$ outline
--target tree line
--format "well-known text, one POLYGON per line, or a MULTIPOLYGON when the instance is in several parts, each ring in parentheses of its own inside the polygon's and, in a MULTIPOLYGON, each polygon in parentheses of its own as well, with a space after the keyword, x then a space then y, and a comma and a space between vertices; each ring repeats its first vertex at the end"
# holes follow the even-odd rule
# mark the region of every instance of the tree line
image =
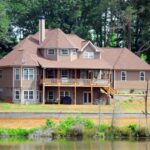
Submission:
POLYGON ((127 47, 145 60, 150 62, 150 8, 150 0, 20 0, 0 0, 0 53, 2 56, 9 52, 16 43, 18 38, 21 39, 25 38, 29 34, 35 34, 38 30, 38 16, 44 15, 46 19, 46 28, 60 28, 66 33, 74 33, 87 40, 91 40, 95 45, 102 47, 127 47))

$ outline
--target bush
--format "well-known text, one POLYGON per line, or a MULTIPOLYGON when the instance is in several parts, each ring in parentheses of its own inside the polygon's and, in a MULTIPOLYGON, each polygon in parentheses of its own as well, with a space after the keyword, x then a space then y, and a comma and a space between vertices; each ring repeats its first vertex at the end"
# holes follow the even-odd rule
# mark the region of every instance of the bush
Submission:
POLYGON ((67 136, 71 130, 74 130, 74 127, 81 126, 82 126, 83 130, 85 127, 85 129, 89 129, 94 128, 94 124, 91 120, 87 119, 77 116, 75 117, 69 117, 66 119, 60 122, 58 126, 56 126, 55 133, 60 135, 61 136, 67 136))
POLYGON ((0 129, 0 135, 5 136, 27 136, 29 133, 29 131, 25 129, 0 129))
POLYGON ((98 126, 98 131, 101 132, 106 132, 108 130, 109 126, 105 124, 102 124, 98 126))
POLYGON ((83 137, 83 131, 84 133, 83 128, 83 127, 84 126, 80 125, 77 124, 73 126, 69 129, 68 130, 67 136, 68 134, 68 136, 73 138, 74 137, 83 137))
POLYGON ((54 123, 52 120, 47 119, 46 122, 46 127, 54 127, 55 124, 54 123))
POLYGON ((136 133, 138 129, 137 125, 135 124, 130 124, 127 128, 131 129, 132 133, 136 133))

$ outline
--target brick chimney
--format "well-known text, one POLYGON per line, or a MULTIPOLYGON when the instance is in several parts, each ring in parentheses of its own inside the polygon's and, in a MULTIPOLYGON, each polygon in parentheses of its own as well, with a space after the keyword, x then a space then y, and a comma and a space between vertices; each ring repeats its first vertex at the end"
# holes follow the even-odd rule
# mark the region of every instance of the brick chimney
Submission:
POLYGON ((39 19, 39 44, 41 44, 45 39, 45 17, 44 16, 40 16, 39 19))

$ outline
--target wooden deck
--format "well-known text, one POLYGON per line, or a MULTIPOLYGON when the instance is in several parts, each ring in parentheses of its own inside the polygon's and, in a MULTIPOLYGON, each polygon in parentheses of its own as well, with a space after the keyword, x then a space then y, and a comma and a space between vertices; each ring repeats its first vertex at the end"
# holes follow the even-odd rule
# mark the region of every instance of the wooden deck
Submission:
POLYGON ((95 87, 109 87, 110 85, 110 84, 109 80, 105 80, 89 79, 69 79, 65 78, 60 79, 52 78, 54 79, 47 78, 43 79, 39 82, 45 86, 49 86, 58 87, 56 86, 67 87, 65 86, 70 87, 92 87, 90 86, 95 87))

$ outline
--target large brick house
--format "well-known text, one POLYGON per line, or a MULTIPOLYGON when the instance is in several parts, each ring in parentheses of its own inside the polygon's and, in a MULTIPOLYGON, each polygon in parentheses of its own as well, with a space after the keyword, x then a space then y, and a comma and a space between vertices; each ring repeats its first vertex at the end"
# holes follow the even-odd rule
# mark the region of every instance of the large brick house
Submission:
POLYGON ((39 32, 33 35, 30 35, 15 46, 11 52, 0 60, 0 99, 12 100, 13 103, 61 103, 84 104, 93 103, 101 97, 103 90, 109 95, 114 94, 115 90, 121 91, 122 90, 139 90, 145 91, 146 87, 146 80, 150 80, 150 66, 129 50, 125 48, 100 48, 95 46, 91 41, 87 41, 73 34, 65 34, 61 29, 45 29, 45 22, 44 18, 40 18, 39 23, 39 32))

